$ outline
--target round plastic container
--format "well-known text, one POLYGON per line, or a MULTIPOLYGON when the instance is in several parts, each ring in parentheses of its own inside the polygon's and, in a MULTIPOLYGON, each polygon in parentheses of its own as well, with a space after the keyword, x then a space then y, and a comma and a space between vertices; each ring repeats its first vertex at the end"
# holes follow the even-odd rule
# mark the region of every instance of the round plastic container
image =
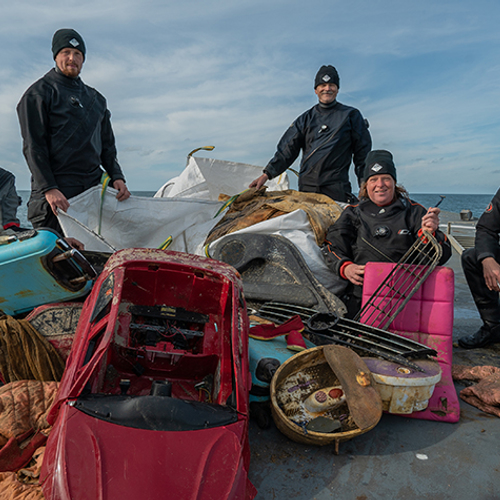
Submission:
POLYGON ((363 358, 374 379, 376 387, 381 397, 383 410, 390 413, 399 414, 408 414, 426 409, 435 387, 441 378, 441 370, 438 363, 430 359, 411 361, 425 371, 421 372, 400 364, 376 358, 363 358))

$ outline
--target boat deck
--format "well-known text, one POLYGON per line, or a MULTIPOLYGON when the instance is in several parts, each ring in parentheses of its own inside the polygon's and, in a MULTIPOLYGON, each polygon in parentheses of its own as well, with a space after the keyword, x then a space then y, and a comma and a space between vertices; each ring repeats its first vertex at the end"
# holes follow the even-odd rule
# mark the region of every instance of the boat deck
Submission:
POLYGON ((442 231, 446 233, 449 238, 453 248, 460 255, 464 249, 470 248, 474 246, 475 234, 475 227, 478 219, 462 220, 458 214, 451 212, 442 212, 440 218, 440 227, 442 231))
MULTIPOLYGON (((485 500, 500 499, 500 420, 460 400, 461 414, 459 422, 454 424, 412 419, 385 413, 376 427, 367 433, 340 444, 339 455, 334 455, 335 446, 315 447, 295 443, 279 432, 273 423, 269 429, 261 430, 253 420, 250 425, 251 463, 249 477, 258 490, 257 500, 306 499, 324 500, 334 498, 350 500, 422 499, 432 498, 462 500, 485 500)), ((456 339, 477 330, 481 322, 461 269, 459 253, 455 248, 448 265, 455 271, 454 351, 454 364, 500 366, 500 344, 481 349, 464 350, 456 346, 456 339)), ((449 220, 459 223, 459 214, 442 213, 441 222, 447 224, 449 220)), ((457 393, 465 386, 456 383, 457 393)))

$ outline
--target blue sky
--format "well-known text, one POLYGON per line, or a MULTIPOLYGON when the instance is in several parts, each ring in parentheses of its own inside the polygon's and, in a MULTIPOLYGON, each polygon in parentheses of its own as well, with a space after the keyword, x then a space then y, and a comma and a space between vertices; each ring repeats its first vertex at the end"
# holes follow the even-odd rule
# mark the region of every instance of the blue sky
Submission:
POLYGON ((141 0, 59 1, 17 0, 1 10, 0 39, 0 166, 15 172, 18 189, 29 189, 29 172, 21 152, 21 141, 15 108, 25 89, 52 67, 51 40, 54 30, 69 26, 80 32, 87 44, 87 56, 81 79, 107 96, 121 162, 130 190, 155 190, 185 167, 187 153, 198 146, 215 145, 215 150, 203 156, 264 166, 274 153, 277 142, 292 120, 317 102, 313 90, 314 75, 322 64, 334 64, 341 75, 339 101, 358 108, 369 121, 374 149, 388 149, 394 154, 399 180, 410 192, 461 193, 494 193, 500 185, 500 29, 500 3, 496 0, 457 1, 321 0, 314 2, 291 0, 183 0, 141 0))

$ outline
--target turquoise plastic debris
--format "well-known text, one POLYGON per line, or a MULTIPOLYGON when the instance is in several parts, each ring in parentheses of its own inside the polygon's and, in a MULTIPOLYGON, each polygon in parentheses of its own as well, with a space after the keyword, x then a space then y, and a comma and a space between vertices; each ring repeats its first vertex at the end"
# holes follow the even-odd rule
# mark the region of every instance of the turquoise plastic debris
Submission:
MULTIPOLYGON (((270 340, 260 340, 249 338, 249 366, 252 378, 252 385, 250 393, 250 402, 268 402, 270 399, 269 389, 272 376, 278 367, 289 358, 298 353, 287 348, 287 344, 285 336, 280 336, 270 340)), ((316 346, 305 338, 306 347, 309 348, 316 346)))
POLYGON ((51 303, 71 300, 84 296, 91 290, 96 273, 91 265, 80 252, 72 248, 55 231, 39 229, 18 233, 14 236, 0 236, 0 309, 5 313, 12 316, 27 312, 38 306, 51 303))

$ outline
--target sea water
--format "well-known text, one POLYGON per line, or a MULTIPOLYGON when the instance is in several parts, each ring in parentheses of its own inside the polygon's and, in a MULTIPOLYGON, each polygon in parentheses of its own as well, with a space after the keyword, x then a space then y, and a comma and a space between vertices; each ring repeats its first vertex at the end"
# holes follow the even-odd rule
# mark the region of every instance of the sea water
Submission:
MULTIPOLYGON (((475 194, 471 195, 457 194, 443 194, 445 197, 439 206, 440 210, 459 213, 463 210, 471 210, 474 218, 479 218, 487 207, 494 195, 492 194, 475 194)), ((441 197, 439 194, 411 193, 410 197, 415 201, 427 208, 434 206, 440 201, 441 197)))
MULTIPOLYGON (((493 194, 476 194, 472 195, 454 194, 443 194, 445 197, 439 207, 445 211, 460 213, 461 210, 472 210, 473 217, 478 218, 483 212, 493 197, 493 194)), ((434 206, 441 200, 440 194, 412 193, 410 198, 427 208, 434 206)), ((24 201, 18 210, 18 217, 21 222, 21 226, 26 227, 31 227, 27 220, 27 203, 30 192, 28 191, 19 190, 18 193, 24 201)), ((139 196, 152 197, 155 191, 133 191, 132 194, 139 196)))

